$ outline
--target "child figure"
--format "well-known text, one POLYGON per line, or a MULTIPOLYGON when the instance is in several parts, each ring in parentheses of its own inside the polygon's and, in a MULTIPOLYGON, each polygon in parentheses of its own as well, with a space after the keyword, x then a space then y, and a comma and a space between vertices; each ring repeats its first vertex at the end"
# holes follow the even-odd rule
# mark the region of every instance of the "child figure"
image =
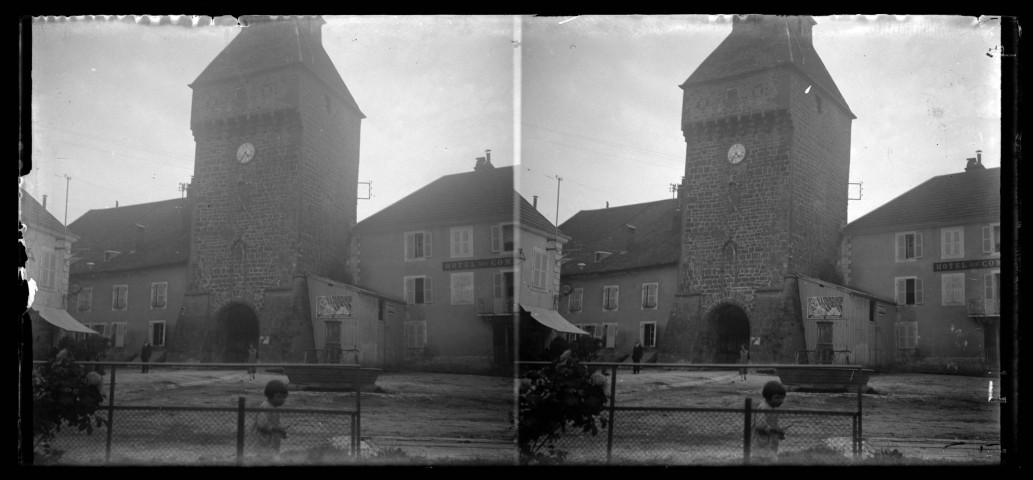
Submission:
MULTIPOLYGON (((287 438, 286 430, 280 426, 279 417, 279 412, 271 411, 259 411, 255 416, 251 432, 250 446, 252 453, 261 459, 274 460, 278 458, 281 440, 287 438)), ((283 405, 288 395, 288 388, 281 380, 272 380, 267 383, 264 392, 266 399, 259 408, 264 409, 274 409, 283 405)))
POLYGON ((760 463, 777 462, 779 442, 785 438, 784 430, 779 426, 778 417, 772 410, 782 405, 786 396, 786 391, 783 385, 774 380, 766 383, 762 391, 764 402, 757 407, 753 422, 750 456, 751 462, 758 459, 760 463))
MULTIPOLYGON (((248 358, 247 362, 252 364, 257 363, 258 359, 258 350, 252 342, 249 346, 248 354, 248 358)), ((249 367, 248 370, 251 379, 254 380, 256 375, 256 367, 249 367)))
MULTIPOLYGON (((750 356, 749 350, 746 344, 741 344, 740 352, 739 357, 739 363, 743 365, 748 365, 750 356)), ((745 367, 741 367, 739 371, 742 380, 746 382, 747 368, 745 367)))

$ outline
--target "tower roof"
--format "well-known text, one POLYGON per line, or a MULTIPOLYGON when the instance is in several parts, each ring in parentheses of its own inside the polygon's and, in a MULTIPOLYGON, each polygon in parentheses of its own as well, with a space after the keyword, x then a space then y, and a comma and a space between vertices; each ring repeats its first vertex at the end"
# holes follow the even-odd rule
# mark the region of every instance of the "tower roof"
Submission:
POLYGON ((687 86, 772 68, 790 65, 794 66, 822 89, 849 114, 851 118, 856 118, 815 50, 811 38, 811 29, 817 22, 810 16, 797 17, 765 15, 734 16, 732 33, 704 60, 683 84, 682 89, 687 86))
POLYGON ((223 81, 240 79, 256 73, 294 65, 304 66, 343 99, 345 103, 365 118, 322 44, 321 39, 321 28, 326 22, 318 16, 276 17, 248 16, 241 19, 243 26, 240 32, 216 57, 202 72, 190 86, 194 87, 223 81))

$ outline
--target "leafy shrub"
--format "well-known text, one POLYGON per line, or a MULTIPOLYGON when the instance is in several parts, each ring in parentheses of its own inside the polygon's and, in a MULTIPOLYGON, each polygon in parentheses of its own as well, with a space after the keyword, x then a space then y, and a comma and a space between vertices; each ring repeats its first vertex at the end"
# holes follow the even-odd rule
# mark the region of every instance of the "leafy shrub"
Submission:
POLYGON ((88 371, 70 357, 65 357, 52 359, 38 368, 33 374, 33 410, 32 415, 34 442, 34 453, 39 463, 46 463, 58 460, 63 452, 53 448, 49 444, 64 425, 92 434, 95 426, 100 428, 107 420, 96 414, 105 397, 102 393, 103 377, 96 372, 88 371))
POLYGON ((579 429, 583 432, 597 435, 600 427, 606 428, 607 420, 602 414, 607 404, 605 381, 600 381, 601 375, 592 372, 576 358, 564 358, 539 370, 531 370, 521 381, 519 396, 518 418, 510 420, 516 423, 521 464, 539 463, 544 464, 562 462, 568 453, 555 447, 555 442, 570 428, 579 429))

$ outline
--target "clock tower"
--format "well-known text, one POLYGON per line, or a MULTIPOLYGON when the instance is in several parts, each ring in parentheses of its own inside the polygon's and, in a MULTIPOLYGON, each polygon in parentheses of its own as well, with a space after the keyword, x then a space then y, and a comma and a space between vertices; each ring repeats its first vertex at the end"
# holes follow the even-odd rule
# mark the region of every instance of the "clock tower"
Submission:
POLYGON ((699 66, 683 84, 682 129, 686 143, 685 173, 679 195, 683 218, 678 296, 665 336, 665 350, 677 358, 700 362, 736 363, 740 346, 749 342, 753 361, 794 363, 797 351, 805 348, 796 274, 801 274, 840 284, 836 271, 839 230, 846 224, 852 112, 814 49, 811 34, 815 22, 811 17, 734 16, 731 33, 699 66))
POLYGON ((305 272, 347 282, 348 235, 356 219, 360 123, 364 117, 321 43, 321 17, 242 17, 240 32, 212 61, 190 86, 193 90, 191 127, 196 143, 194 173, 189 192, 193 210, 187 292, 174 340, 186 356, 204 361, 243 361, 250 343, 261 346, 262 358, 288 360, 310 346, 312 332, 308 326, 305 272))

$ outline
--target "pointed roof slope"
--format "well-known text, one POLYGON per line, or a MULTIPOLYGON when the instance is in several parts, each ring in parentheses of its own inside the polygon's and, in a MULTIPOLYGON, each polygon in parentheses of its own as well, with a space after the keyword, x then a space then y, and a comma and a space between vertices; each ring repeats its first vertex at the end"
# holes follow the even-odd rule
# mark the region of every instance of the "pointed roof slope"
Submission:
POLYGON ((322 44, 320 30, 325 21, 319 17, 288 17, 274 18, 254 16, 241 18, 245 25, 237 36, 219 53, 190 86, 194 87, 206 84, 242 78, 260 72, 293 65, 305 66, 330 88, 343 98, 346 104, 365 118, 322 44))
POLYGON ((512 165, 443 176, 357 224, 355 230, 361 232, 378 232, 408 230, 469 223, 502 222, 512 221, 514 214, 519 211, 521 224, 545 232, 554 232, 557 228, 513 189, 514 171, 512 165))
POLYGON ((816 83, 844 108, 851 118, 855 118, 848 105, 813 46, 810 33, 811 27, 817 23, 810 16, 794 17, 763 15, 733 16, 733 28, 731 33, 697 68, 681 87, 719 79, 786 65, 794 66, 816 83))
POLYGON ((676 198, 602 209, 580 211, 560 226, 563 232, 572 237, 564 249, 564 257, 569 260, 564 263, 560 272, 564 275, 572 275, 596 273, 677 264, 680 258, 680 217, 676 198), (634 245, 628 249, 628 226, 634 227, 634 245), (600 262, 594 261, 597 250, 611 253, 600 262))
POLYGON ((51 232, 57 236, 71 237, 74 241, 77 237, 70 231, 55 217, 51 214, 23 188, 19 188, 19 218, 28 228, 32 228, 44 230, 51 232))
POLYGON ((849 234, 865 233, 892 230, 899 227, 918 228, 925 226, 960 224, 984 221, 989 217, 999 219, 1001 214, 1000 167, 985 169, 980 169, 933 177, 847 225, 844 231, 849 234))
POLYGON ((131 269, 188 262, 189 258, 190 236, 190 199, 184 198, 111 208, 91 210, 69 225, 69 230, 81 237, 73 246, 72 253, 76 260, 69 271, 73 274, 92 273, 131 269), (137 224, 145 226, 144 249, 137 250, 137 224), (105 262, 104 253, 109 250, 121 253, 105 262), (93 262, 93 266, 87 266, 87 262, 93 262))

